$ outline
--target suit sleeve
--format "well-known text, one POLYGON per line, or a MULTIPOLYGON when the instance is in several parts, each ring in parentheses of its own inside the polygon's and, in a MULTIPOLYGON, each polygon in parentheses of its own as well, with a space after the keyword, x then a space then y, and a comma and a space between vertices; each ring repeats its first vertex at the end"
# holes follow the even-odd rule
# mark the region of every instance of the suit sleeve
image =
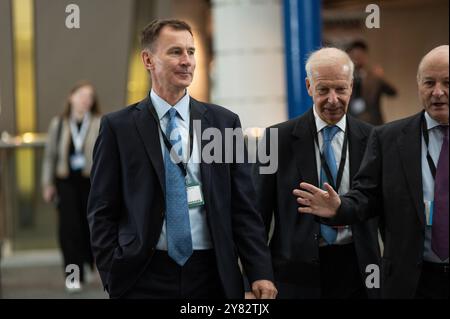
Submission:
MULTIPOLYGON (((273 273, 270 252, 265 239, 266 239, 264 224, 260 215, 255 208, 255 192, 251 177, 251 168, 247 158, 243 163, 236 163, 236 157, 234 163, 230 166, 231 182, 231 192, 232 204, 231 202, 233 235, 246 275, 251 283, 257 280, 264 279, 273 281, 273 273)), ((236 117, 233 129, 242 128, 238 117, 236 117)), ((237 149, 235 144, 235 150, 237 149)))
MULTIPOLYGON (((256 162, 253 166, 252 175, 256 193, 256 209, 261 215, 265 226, 266 234, 266 242, 269 242, 269 234, 275 205, 276 191, 276 174, 261 174, 260 168, 265 166, 258 157, 256 162)), ((258 152, 263 151, 270 155, 270 129, 267 129, 264 136, 259 145, 258 152)))
POLYGON ((349 192, 341 197, 341 205, 338 210, 336 217, 333 218, 327 223, 340 225, 345 224, 352 224, 367 220, 380 214, 382 210, 382 159, 381 148, 378 134, 376 129, 373 129, 367 145, 367 146, 360 168, 353 181, 353 187, 349 192))
POLYGON ((118 222, 120 211, 122 205, 120 183, 120 158, 115 135, 108 121, 108 117, 103 117, 100 126, 99 135, 95 144, 93 156, 93 165, 91 173, 91 189, 88 204, 88 219, 91 235, 91 245, 98 269, 105 287, 107 286, 109 271, 114 251, 118 244, 118 222))

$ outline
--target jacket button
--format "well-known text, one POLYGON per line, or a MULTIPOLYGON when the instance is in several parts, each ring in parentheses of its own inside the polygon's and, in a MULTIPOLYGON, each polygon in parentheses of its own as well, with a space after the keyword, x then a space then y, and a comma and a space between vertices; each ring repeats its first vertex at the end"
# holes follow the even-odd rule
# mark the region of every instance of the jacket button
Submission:
POLYGON ((318 234, 314 234, 314 240, 317 240, 315 241, 319 240, 319 235, 318 234))

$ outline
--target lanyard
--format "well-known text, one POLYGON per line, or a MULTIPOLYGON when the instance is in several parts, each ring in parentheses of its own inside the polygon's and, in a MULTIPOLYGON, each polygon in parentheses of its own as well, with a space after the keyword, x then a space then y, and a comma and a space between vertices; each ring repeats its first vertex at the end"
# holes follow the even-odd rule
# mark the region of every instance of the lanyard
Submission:
POLYGON ((82 151, 83 144, 89 127, 90 121, 90 117, 91 119, 90 113, 86 113, 83 118, 82 124, 79 130, 78 127, 74 118, 71 118, 69 122, 70 126, 72 139, 75 151, 76 154, 80 154, 82 151))
POLYGON ((429 167, 432 175, 435 180, 436 172, 436 167, 434 162, 429 152, 429 134, 427 125, 426 120, 424 115, 422 118, 422 130, 423 136, 426 146, 427 150, 427 154, 426 156, 429 167))
MULTIPOLYGON (((158 126, 161 131, 164 143, 168 151, 168 156, 173 156, 177 162, 177 166, 180 168, 186 178, 187 175, 187 164, 182 161, 178 156, 179 155, 175 153, 171 154, 171 150, 173 146, 162 129, 156 110, 154 106, 150 108, 151 113, 158 126)), ((188 157, 189 159, 192 153, 193 143, 193 123, 192 116, 190 116, 189 125, 189 152, 188 157)))
POLYGON ((315 132, 317 132, 315 135, 315 141, 320 154, 321 163, 322 167, 324 170, 328 180, 328 182, 333 188, 336 192, 338 192, 342 179, 347 155, 347 151, 348 137, 347 132, 344 132, 344 140, 342 149, 341 154, 341 159, 337 175, 336 184, 334 184, 334 180, 332 176, 331 172, 323 154, 324 153, 320 151, 320 149, 318 141, 318 135, 317 128, 315 128, 315 132))

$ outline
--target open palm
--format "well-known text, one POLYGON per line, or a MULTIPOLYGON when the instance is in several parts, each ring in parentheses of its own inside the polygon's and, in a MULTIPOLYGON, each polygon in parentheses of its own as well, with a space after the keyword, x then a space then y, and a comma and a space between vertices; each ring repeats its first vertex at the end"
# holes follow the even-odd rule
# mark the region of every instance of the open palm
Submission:
POLYGON ((313 185, 306 183, 300 183, 300 189, 295 189, 293 193, 297 198, 297 202, 304 206, 297 209, 301 213, 306 213, 315 215, 320 217, 329 218, 334 217, 341 203, 339 196, 329 184, 327 183, 324 184, 325 190, 318 188, 313 185))

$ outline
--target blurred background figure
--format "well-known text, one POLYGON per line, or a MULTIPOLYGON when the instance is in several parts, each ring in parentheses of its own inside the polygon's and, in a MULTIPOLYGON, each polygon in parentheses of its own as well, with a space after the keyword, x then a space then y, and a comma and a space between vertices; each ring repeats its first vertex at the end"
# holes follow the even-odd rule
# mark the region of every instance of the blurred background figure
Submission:
POLYGON ((382 67, 378 65, 373 66, 369 64, 369 53, 368 46, 363 40, 358 40, 351 43, 347 48, 347 52, 355 64, 355 70, 353 86, 353 91, 349 107, 350 114, 373 125, 380 125, 385 122, 380 105, 382 95, 396 96, 397 92, 396 88, 387 82, 384 77, 384 71, 382 67))
POLYGON ((90 236, 87 221, 87 201, 90 189, 90 172, 92 164, 92 154, 95 141, 98 135, 100 119, 98 100, 93 85, 84 81, 76 84, 70 91, 63 114, 53 118, 50 125, 43 163, 42 182, 44 200, 48 203, 52 202, 56 204, 59 214, 58 230, 59 242, 62 251, 65 269, 67 265, 74 264, 78 266, 80 271, 80 285, 86 280, 86 268, 89 273, 93 268, 93 258, 90 245, 90 236))

